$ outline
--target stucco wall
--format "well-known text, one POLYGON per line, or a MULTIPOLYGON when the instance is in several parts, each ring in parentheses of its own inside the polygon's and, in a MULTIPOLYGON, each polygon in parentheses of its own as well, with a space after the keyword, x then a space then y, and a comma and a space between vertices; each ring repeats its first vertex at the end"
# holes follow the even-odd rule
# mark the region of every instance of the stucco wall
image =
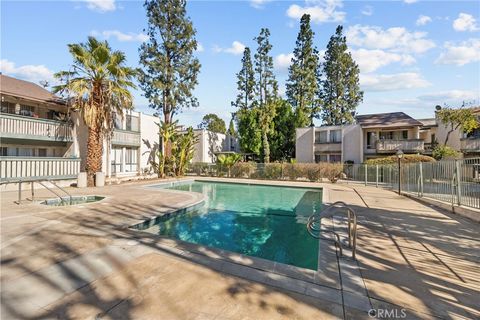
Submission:
POLYGON ((151 171, 150 161, 157 160, 159 159, 155 159, 156 155, 159 149, 161 144, 158 133, 159 129, 156 123, 159 123, 159 119, 151 115, 140 113, 140 131, 141 135, 140 156, 140 168, 141 172, 147 171, 151 171))
POLYGON ((296 128, 296 140, 295 153, 295 157, 298 163, 310 163, 314 162, 314 133, 315 127, 310 127, 306 128, 296 128))
POLYGON ((352 125, 348 125, 343 128, 342 145, 342 161, 352 161, 356 164, 363 162, 363 143, 362 130, 360 125, 354 124, 352 125))

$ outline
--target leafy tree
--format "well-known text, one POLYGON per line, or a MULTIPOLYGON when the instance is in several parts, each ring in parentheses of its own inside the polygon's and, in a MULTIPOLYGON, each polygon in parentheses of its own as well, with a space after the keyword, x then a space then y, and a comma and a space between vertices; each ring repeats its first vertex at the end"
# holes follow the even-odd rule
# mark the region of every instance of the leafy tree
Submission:
POLYGON ((467 134, 480 127, 480 125, 476 117, 471 108, 465 108, 465 102, 461 108, 457 109, 451 108, 445 108, 441 109, 436 112, 436 116, 449 130, 445 138, 444 145, 447 145, 450 135, 454 131, 458 129, 462 129, 467 134))
MULTIPOLYGON (((147 32, 149 39, 139 48, 141 69, 139 78, 140 86, 143 90, 151 108, 162 112, 164 117, 163 121, 167 124, 171 123, 174 115, 184 108, 195 107, 199 105, 193 93, 194 89, 198 82, 197 77, 200 70, 200 62, 194 55, 197 48, 197 42, 195 38, 196 31, 186 12, 186 0, 146 0, 144 5, 146 9, 148 21, 147 32)), ((168 141, 164 144, 165 152, 169 155, 171 147, 168 141)))
POLYGON ((134 69, 125 66, 126 58, 124 53, 120 51, 113 51, 106 40, 102 42, 90 36, 86 43, 74 44, 69 44, 68 47, 73 59, 73 64, 70 71, 61 71, 55 74, 56 78, 60 80, 61 84, 54 87, 54 92, 66 94, 71 102, 73 109, 80 111, 84 122, 88 129, 87 152, 86 164, 87 180, 88 186, 94 186, 94 175, 102 170, 103 138, 110 135, 113 131, 115 114, 122 115, 124 110, 132 109, 132 96, 128 89, 136 87, 132 81, 136 73, 134 69))
POLYGON ((258 104, 261 109, 269 102, 273 100, 277 97, 278 89, 278 84, 275 78, 273 67, 273 58, 270 54, 272 47, 269 41, 270 32, 268 28, 262 28, 259 35, 253 39, 259 44, 257 50, 254 56, 255 60, 254 65, 255 65, 256 81, 256 91, 258 104))
POLYGON ((238 136, 237 135, 234 124, 234 118, 233 115, 231 121, 230 119, 229 127, 227 132, 230 136, 234 137, 238 136))
POLYGON ((343 34, 343 26, 338 26, 334 35, 330 38, 325 55, 325 61, 323 64, 324 78, 322 81, 322 91, 323 109, 322 116, 323 120, 326 125, 337 125, 348 124, 353 122, 357 107, 363 100, 363 93, 360 89, 359 84, 359 76, 360 70, 348 51, 346 42, 346 38, 343 34))
POLYGON ((271 151, 271 157, 273 161, 283 161, 294 157, 295 145, 295 119, 296 117, 291 105, 286 101, 282 99, 278 99, 275 106, 276 112, 272 120, 274 128, 271 132, 269 136, 271 151))
POLYGON ((289 68, 289 76, 286 85, 286 92, 288 100, 295 109, 296 117, 296 121, 295 125, 298 127, 304 127, 310 125, 319 111, 320 76, 321 72, 318 51, 313 44, 314 33, 310 26, 310 15, 304 14, 301 19, 300 24, 300 30, 297 37, 296 46, 293 52, 292 64, 289 68))
POLYGON ((258 123, 260 127, 262 138, 262 151, 263 161, 267 164, 270 160, 270 148, 268 138, 269 133, 273 130, 272 123, 272 119, 275 114, 275 100, 278 94, 278 84, 275 78, 273 67, 273 59, 270 53, 272 46, 269 41, 270 32, 268 28, 262 28, 259 35, 253 40, 257 41, 258 47, 254 56, 255 60, 255 70, 257 79, 256 86, 256 90, 259 114, 258 123))
POLYGON ((242 62, 242 66, 241 70, 237 74, 237 97, 235 101, 230 104, 235 107, 239 109, 251 109, 252 105, 255 100, 255 80, 253 67, 250 50, 247 46, 244 50, 243 56, 241 62, 242 62))
POLYGON ((238 132, 239 138, 239 142, 241 150, 246 153, 260 154, 260 151, 262 143, 262 138, 261 133, 258 122, 259 118, 259 114, 258 107, 250 110, 246 109, 240 109, 236 114, 238 132))
POLYGON ((223 119, 219 118, 216 114, 208 114, 204 116, 202 121, 198 126, 199 129, 204 129, 208 130, 212 132, 221 133, 226 133, 226 125, 223 119))
POLYGON ((440 145, 435 147, 432 152, 432 157, 436 159, 436 160, 449 159, 458 157, 461 154, 449 146, 444 145, 440 145))

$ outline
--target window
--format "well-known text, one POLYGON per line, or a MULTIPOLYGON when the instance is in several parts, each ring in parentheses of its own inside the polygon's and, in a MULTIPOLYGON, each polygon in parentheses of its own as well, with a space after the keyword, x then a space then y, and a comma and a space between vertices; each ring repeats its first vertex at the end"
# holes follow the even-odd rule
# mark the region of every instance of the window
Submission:
POLYGON ((337 163, 341 162, 341 155, 339 154, 330 154, 329 157, 329 162, 333 163, 337 163))
POLYGON ((409 139, 408 138, 408 130, 403 130, 402 133, 402 138, 405 140, 409 139))
POLYGON ((330 133, 330 142, 335 143, 341 142, 342 137, 341 130, 331 130, 330 133))
POLYGON ((8 148, 6 147, 0 147, 0 156, 8 156, 8 148))
POLYGON ((126 130, 133 131, 139 131, 139 117, 137 117, 130 115, 126 115, 126 130))
POLYGON ((35 154, 35 149, 31 148, 25 148, 21 147, 23 148, 17 148, 17 156, 24 157, 33 157, 35 154))
POLYGON ((113 117, 114 121, 114 128, 117 129, 121 129, 119 130, 123 129, 122 122, 122 120, 120 116, 116 114, 115 113, 113 117))
POLYGON ((393 131, 383 131, 382 133, 381 131, 379 135, 380 139, 381 140, 392 140, 393 138, 393 131))
POLYGON ((315 132, 315 143, 326 143, 327 141, 327 133, 329 133, 325 130, 323 131, 321 131, 315 132))
POLYGON ((1 101, 1 111, 2 113, 6 113, 15 114, 15 104, 10 102, 3 101, 2 103, 1 101))
POLYGON ((111 164, 111 172, 112 174, 122 172, 122 165, 123 149, 121 148, 112 148, 111 151, 111 160, 110 158, 111 164))
POLYGON ((32 106, 25 105, 21 105, 19 114, 23 116, 28 116, 33 117, 34 115, 34 107, 32 106))
POLYGON ((42 149, 38 149, 38 157, 47 157, 47 149, 43 148, 42 149))
POLYGON ((375 143, 376 145, 376 136, 375 132, 367 132, 367 149, 374 149, 376 148, 375 143))
POLYGON ((137 170, 138 160, 137 153, 138 149, 136 148, 126 148, 125 151, 125 172, 136 172, 137 170))
POLYGON ((325 154, 315 154, 315 161, 316 163, 323 162, 327 162, 328 160, 327 155, 325 154))

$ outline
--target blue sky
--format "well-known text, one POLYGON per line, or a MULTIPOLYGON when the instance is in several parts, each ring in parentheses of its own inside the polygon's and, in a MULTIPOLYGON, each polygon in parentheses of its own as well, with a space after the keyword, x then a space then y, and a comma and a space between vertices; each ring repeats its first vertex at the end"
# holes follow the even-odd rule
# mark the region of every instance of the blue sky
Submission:
MULTIPOLYGON (((260 0, 246 1, 192 1, 188 2, 187 9, 197 31, 197 39, 201 45, 197 55, 202 65, 198 86, 195 91, 200 103, 200 108, 188 110, 177 116, 182 124, 197 126, 205 113, 216 113, 228 122, 233 109, 229 104, 235 97, 236 82, 235 73, 239 71, 241 54, 245 45, 256 49, 253 39, 262 27, 270 27, 276 73, 283 93, 288 66, 298 31, 300 15, 311 13, 316 46, 322 52, 338 24, 343 25, 351 51, 361 70, 361 87, 365 91, 364 101, 358 108, 359 113, 403 111, 417 118, 432 117, 435 104, 459 105, 463 100, 480 100, 480 1, 347 1, 335 0, 317 1, 313 0, 292 2, 260 0)), ((85 41, 89 34, 108 40, 113 48, 125 51, 130 66, 138 67, 138 47, 145 38, 146 19, 142 1, 88 0, 84 1, 1 1, 1 71, 5 74, 36 82, 43 80, 53 81, 52 74, 57 71, 67 69, 71 60, 65 44, 85 41)), ((138 110, 153 114, 140 90, 135 95, 135 105, 138 110)))

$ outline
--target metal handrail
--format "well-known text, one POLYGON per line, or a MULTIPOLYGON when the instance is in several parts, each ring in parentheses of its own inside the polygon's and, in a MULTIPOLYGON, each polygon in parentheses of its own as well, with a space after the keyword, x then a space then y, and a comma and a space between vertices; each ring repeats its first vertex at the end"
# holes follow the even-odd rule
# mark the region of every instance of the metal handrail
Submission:
POLYGON ((47 180, 57 188, 66 194, 69 198, 69 204, 72 205, 72 201, 73 201, 72 195, 63 188, 58 185, 57 183, 52 180, 47 180))
MULTIPOLYGON (((44 187, 46 189, 54 194, 59 198, 61 202, 65 202, 65 201, 61 195, 60 195, 52 189, 45 185, 42 181, 38 181, 38 183, 44 187)), ((71 203, 71 197, 70 199, 70 205, 71 203)), ((47 179, 46 181, 48 181, 47 179)), ((33 186, 32 187, 33 189, 33 186)), ((33 198, 32 199, 33 201, 33 198)))
POLYGON ((340 256, 343 256, 343 250, 341 244, 339 235, 335 231, 323 229, 316 229, 312 227, 314 222, 315 221, 311 221, 307 223, 307 231, 313 238, 325 240, 332 240, 330 239, 316 234, 313 232, 318 230, 319 234, 327 232, 331 233, 337 238, 333 240, 335 244, 339 249, 340 253, 340 256))
MULTIPOLYGON (((357 227, 357 216, 354 210, 343 201, 337 201, 324 210, 317 214, 313 214, 308 218, 307 225, 307 229, 309 232, 309 234, 315 237, 310 231, 322 232, 322 228, 318 229, 314 228, 313 224, 318 218, 318 224, 321 226, 321 219, 328 216, 326 214, 335 208, 342 207, 347 208, 348 226, 348 245, 352 250, 352 257, 355 261, 356 257, 356 249, 357 227)), ((341 246, 341 243, 338 244, 341 246)))

